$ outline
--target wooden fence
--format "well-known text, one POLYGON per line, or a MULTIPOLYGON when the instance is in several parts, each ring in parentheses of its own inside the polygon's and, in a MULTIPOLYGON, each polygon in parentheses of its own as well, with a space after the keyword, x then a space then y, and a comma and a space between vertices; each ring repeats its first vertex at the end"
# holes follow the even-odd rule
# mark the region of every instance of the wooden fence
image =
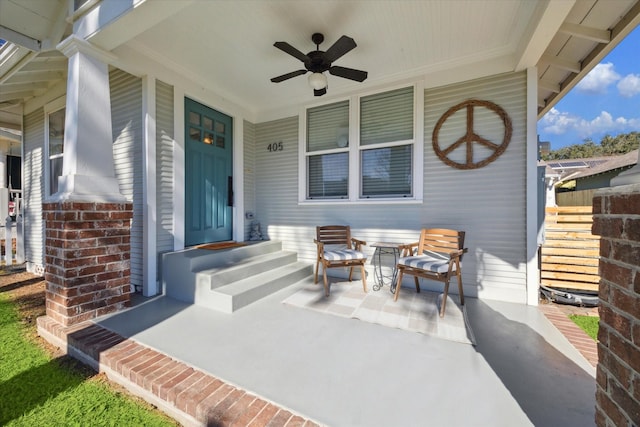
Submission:
POLYGON ((545 241, 541 249, 541 284, 550 288, 586 291, 590 293, 597 292, 600 279, 598 272, 600 237, 591 234, 591 228, 593 219, 591 206, 546 207, 545 226, 545 241))
POLYGON ((562 206, 591 206, 594 194, 597 189, 589 189, 587 190, 583 190, 564 192, 560 192, 556 193, 556 201, 557 205, 562 206))

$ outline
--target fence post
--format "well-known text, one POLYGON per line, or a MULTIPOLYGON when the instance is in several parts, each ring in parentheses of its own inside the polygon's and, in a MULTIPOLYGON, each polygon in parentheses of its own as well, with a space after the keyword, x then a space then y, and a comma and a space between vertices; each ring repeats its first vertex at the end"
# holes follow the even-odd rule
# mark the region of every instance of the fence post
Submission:
POLYGON ((10 216, 7 216, 5 220, 5 265, 10 266, 12 265, 12 245, 13 237, 12 228, 13 222, 10 216))
POLYGON ((19 264, 23 264, 25 261, 24 241, 23 224, 23 220, 22 215, 18 210, 18 214, 16 220, 16 262, 19 264))

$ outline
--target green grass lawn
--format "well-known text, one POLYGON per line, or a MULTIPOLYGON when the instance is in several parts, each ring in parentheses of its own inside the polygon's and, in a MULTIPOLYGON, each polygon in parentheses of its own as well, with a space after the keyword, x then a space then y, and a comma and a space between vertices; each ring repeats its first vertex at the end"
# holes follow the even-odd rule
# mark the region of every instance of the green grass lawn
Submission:
POLYGON ((594 341, 597 341, 597 337, 599 324, 599 317, 595 316, 575 315, 569 315, 569 318, 588 334, 594 341))
POLYGON ((5 426, 174 426, 178 424, 158 411, 109 385, 105 378, 69 357, 52 358, 45 350, 27 338, 27 327, 21 324, 16 307, 6 294, 0 292, 0 425, 5 426))

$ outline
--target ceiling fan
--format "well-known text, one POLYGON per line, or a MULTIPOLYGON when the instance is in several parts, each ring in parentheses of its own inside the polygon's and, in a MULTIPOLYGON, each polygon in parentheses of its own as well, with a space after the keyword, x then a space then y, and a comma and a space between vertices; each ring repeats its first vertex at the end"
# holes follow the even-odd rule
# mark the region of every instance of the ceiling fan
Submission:
POLYGON ((324 73, 326 71, 333 75, 344 78, 360 82, 364 81, 367 78, 368 72, 355 69, 331 65, 332 63, 357 46, 353 39, 344 35, 337 40, 327 51, 323 51, 319 50, 319 46, 324 40, 323 34, 319 33, 314 33, 311 38, 313 42, 316 46, 316 50, 305 54, 295 48, 286 42, 279 41, 274 43, 274 46, 278 48, 303 62, 305 69, 297 70, 271 79, 272 82, 278 83, 291 78, 311 72, 312 73, 309 77, 309 84, 313 87, 315 96, 321 96, 327 93, 327 79, 324 73))

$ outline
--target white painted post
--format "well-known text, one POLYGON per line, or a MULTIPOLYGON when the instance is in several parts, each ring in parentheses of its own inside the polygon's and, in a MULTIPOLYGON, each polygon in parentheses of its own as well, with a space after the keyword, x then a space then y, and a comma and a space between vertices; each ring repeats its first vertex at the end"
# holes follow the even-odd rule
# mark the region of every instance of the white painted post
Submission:
POLYGON ((11 217, 7 216, 5 220, 5 266, 11 266, 13 262, 12 261, 12 241, 13 237, 12 228, 13 222, 11 217))
POLYGON ((17 264, 21 264, 25 263, 24 246, 23 219, 21 214, 18 213, 16 220, 16 260, 17 264))

